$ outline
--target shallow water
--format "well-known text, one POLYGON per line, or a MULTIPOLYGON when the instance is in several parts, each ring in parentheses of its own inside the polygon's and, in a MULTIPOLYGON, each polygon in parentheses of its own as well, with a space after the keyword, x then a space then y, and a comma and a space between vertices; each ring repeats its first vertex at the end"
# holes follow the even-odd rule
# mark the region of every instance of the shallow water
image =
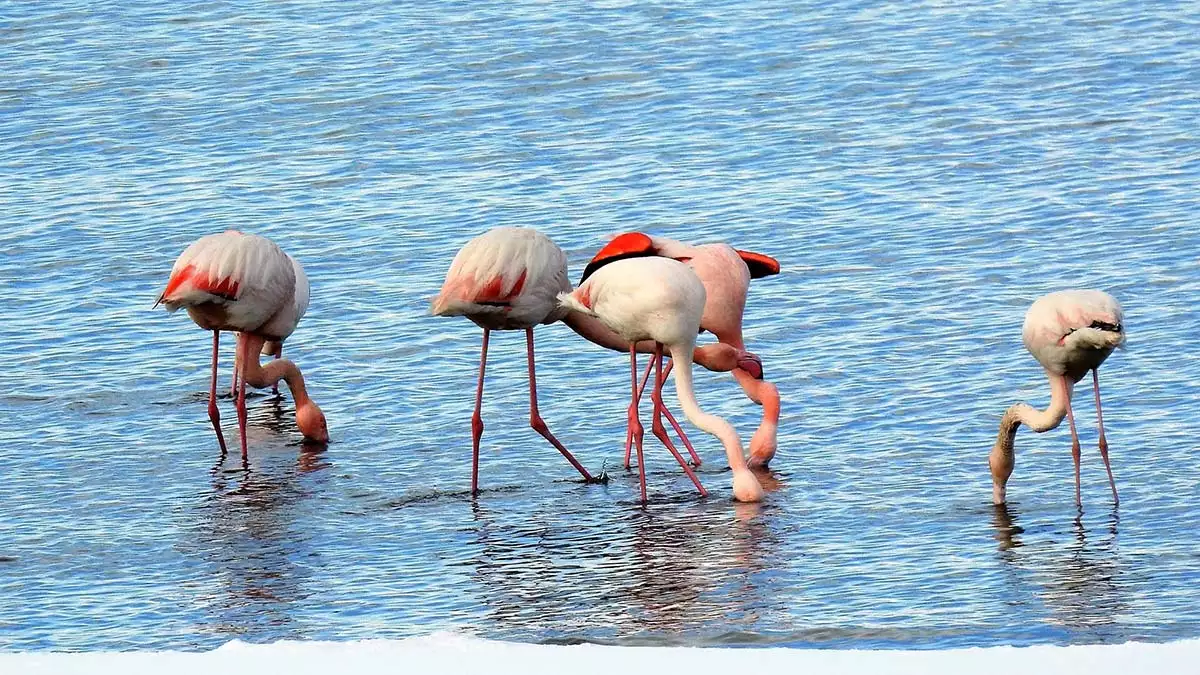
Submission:
MULTIPOLYGON (((1175 3, 737 3, 723 7, 475 2, 402 7, 378 1, 250 3, 13 3, 0 18, 0 416, 0 649, 210 648, 227 640, 394 638, 445 629, 520 641, 938 648, 968 645, 1157 641, 1200 636, 1200 482, 1196 334, 1197 26, 1175 3), (720 445, 695 432, 711 497, 702 501, 663 449, 648 443, 650 506, 636 505, 636 476, 621 469, 626 363, 557 325, 538 330, 541 408, 553 431, 608 485, 583 485, 556 452, 528 428, 522 335, 496 335, 489 364, 481 496, 470 499, 470 414, 480 332, 465 320, 431 320, 426 307, 458 245, 495 224, 537 226, 568 251, 573 279, 608 233, 637 228, 692 241, 724 241, 777 256, 785 272, 753 285, 746 338, 785 397, 772 490, 762 505, 733 505, 720 445), (301 447, 289 398, 252 399, 249 462, 221 458, 205 413, 209 337, 184 317, 150 309, 175 257, 195 237, 234 226, 273 237, 304 264, 314 287, 310 312, 287 345, 329 418, 333 441, 325 451, 301 447), (1083 511, 1074 506, 1068 430, 1020 435, 1008 510, 992 508, 986 458, 1002 409, 1017 399, 1046 404, 1046 381, 1019 341, 1024 308, 1041 292, 1075 286, 1107 288, 1125 304, 1130 343, 1102 368, 1106 421, 1122 503, 1114 509, 1096 447, 1089 385, 1080 385, 1077 408, 1084 448, 1083 511)), ((697 372, 701 402, 751 436, 760 415, 728 377, 697 372)), ((222 401, 227 437, 235 434, 233 406, 222 401)), ((232 362, 232 339, 225 339, 223 383, 232 362)))

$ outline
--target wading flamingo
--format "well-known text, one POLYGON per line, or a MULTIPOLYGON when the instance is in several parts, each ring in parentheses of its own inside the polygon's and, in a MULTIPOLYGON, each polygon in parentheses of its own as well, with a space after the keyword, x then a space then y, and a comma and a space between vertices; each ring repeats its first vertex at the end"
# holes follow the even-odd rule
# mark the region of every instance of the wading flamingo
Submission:
POLYGON ((489 337, 492 330, 524 330, 526 339, 530 401, 530 426, 554 446, 589 483, 595 480, 552 433, 539 413, 535 377, 533 326, 557 322, 568 312, 557 303, 557 294, 570 290, 564 252, 545 235, 533 229, 514 227, 497 227, 469 241, 455 256, 440 292, 432 301, 431 312, 437 316, 465 316, 483 329, 483 335, 474 414, 472 418, 472 469, 471 492, 477 495, 480 439, 484 428, 481 416, 481 407, 489 337))
MULTIPOLYGON (((766 255, 736 249, 724 243, 691 245, 665 238, 631 232, 615 236, 588 264, 580 283, 607 261, 634 257, 655 256, 672 258, 690 265, 704 285, 707 296, 700 327, 714 335, 720 343, 730 345, 741 353, 745 350, 742 328, 744 310, 751 279, 779 274, 779 262, 766 255)), ((777 387, 763 380, 762 362, 752 355, 741 366, 731 371, 749 399, 763 406, 762 422, 750 441, 749 466, 766 467, 776 453, 780 401, 777 387)), ((576 326, 576 314, 565 320, 576 332, 597 343, 615 349, 610 340, 598 339, 576 326)), ((699 461, 686 438, 669 412, 664 411, 693 456, 693 461, 698 465, 699 461)), ((651 343, 638 345, 638 351, 648 353, 654 351, 651 343)), ((626 469, 630 463, 630 442, 627 438, 625 461, 626 469)), ((651 364, 648 364, 642 379, 643 389, 648 378, 651 364)))
POLYGON ((1071 399, 1075 385, 1091 370, 1099 430, 1099 449, 1107 472, 1115 503, 1119 502, 1109 458, 1103 423, 1097 370, 1114 349, 1125 344, 1122 306, 1111 296, 1098 290, 1068 290, 1048 294, 1036 300, 1027 312, 1023 328, 1023 344, 1043 367, 1050 381, 1051 399, 1047 409, 1039 411, 1025 403, 1014 404, 1003 414, 997 440, 988 458, 993 481, 993 500, 996 505, 1005 503, 1007 482, 1015 464, 1014 439, 1018 428, 1022 423, 1039 433, 1055 429, 1066 416, 1070 424, 1075 475, 1076 503, 1080 504, 1080 446, 1071 406, 1071 399))
POLYGON ((190 245, 175 262, 166 287, 157 300, 171 313, 183 307, 200 328, 213 331, 209 415, 223 452, 226 448, 215 399, 219 335, 221 330, 237 332, 236 374, 239 380, 239 394, 236 400, 242 453, 247 451, 245 385, 263 388, 285 380, 295 400, 297 427, 306 438, 321 442, 328 441, 326 419, 317 404, 308 397, 302 372, 291 360, 279 359, 263 367, 258 357, 266 340, 280 342, 292 332, 307 305, 309 290, 307 280, 299 266, 273 242, 261 236, 230 230, 223 233, 205 236, 190 245))
POLYGON ((693 351, 705 305, 705 289, 699 278, 687 265, 669 258, 638 257, 610 260, 602 266, 589 270, 588 278, 573 292, 559 294, 561 303, 571 310, 596 317, 627 342, 631 359, 631 404, 629 410, 629 423, 637 449, 642 503, 646 502, 645 472, 642 447, 643 431, 638 415, 639 393, 636 362, 637 342, 645 340, 653 341, 656 381, 652 396, 654 407, 653 432, 671 451, 703 494, 703 488, 669 441, 661 421, 663 376, 662 357, 665 349, 677 365, 675 369, 676 389, 680 405, 689 421, 722 441, 733 473, 733 495, 740 501, 761 501, 764 490, 747 466, 740 440, 732 426, 719 417, 705 413, 699 407, 694 394, 692 380, 693 351))

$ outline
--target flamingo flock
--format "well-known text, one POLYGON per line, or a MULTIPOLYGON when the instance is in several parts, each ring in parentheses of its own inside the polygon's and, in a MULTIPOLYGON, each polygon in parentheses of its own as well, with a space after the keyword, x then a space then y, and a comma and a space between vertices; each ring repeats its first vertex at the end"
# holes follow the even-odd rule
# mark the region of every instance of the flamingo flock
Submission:
MULTIPOLYGON (((479 453, 484 427, 481 411, 491 331, 524 330, 529 383, 529 424, 567 460, 586 483, 598 481, 550 430, 538 406, 533 328, 561 321, 587 341, 630 356, 630 404, 627 410, 625 468, 631 469, 631 454, 636 448, 641 504, 648 502, 640 405, 651 375, 652 434, 666 447, 702 496, 709 494, 693 470, 702 460, 664 400, 663 387, 673 373, 677 400, 687 420, 722 443, 732 475, 732 497, 739 502, 759 502, 765 497, 759 477, 776 455, 780 408, 779 390, 764 378, 762 359, 746 350, 742 324, 751 280, 780 274, 780 264, 772 257, 719 243, 694 245, 633 231, 615 236, 588 262, 577 287, 569 283, 566 254, 548 236, 527 227, 497 227, 470 240, 457 252, 430 310, 434 316, 465 316, 483 330, 473 416, 471 494, 479 492, 479 453), (762 419, 746 447, 729 421, 700 409, 692 377, 693 363, 714 372, 731 372, 748 399, 763 407, 762 419), (668 423, 689 453, 686 459, 670 439, 668 423), (707 331, 717 342, 698 346, 696 337, 707 331), (640 379, 637 354, 650 355, 640 379)), ((232 382, 243 459, 247 452, 245 387, 275 387, 283 380, 295 403, 297 428, 307 441, 325 444, 329 437, 324 413, 308 394, 299 366, 282 356, 282 347, 307 310, 311 290, 302 265, 265 237, 230 230, 198 239, 180 254, 157 301, 170 312, 183 308, 199 327, 212 332, 208 414, 222 452, 227 451, 216 400, 220 332, 238 335, 232 382), (263 366, 262 355, 275 357, 263 366)), ((1052 393, 1048 407, 1040 411, 1026 403, 1015 403, 1004 412, 988 461, 993 481, 993 504, 1004 504, 1015 463, 1014 442, 1020 424, 1040 433, 1054 429, 1067 417, 1071 429, 1076 503, 1080 503, 1080 445, 1071 405, 1075 385, 1091 372, 1099 430, 1099 448, 1116 504, 1119 500, 1108 452, 1100 401, 1098 368, 1125 340, 1122 306, 1111 296, 1098 290, 1067 290, 1044 295, 1031 305, 1022 328, 1024 345, 1046 372, 1052 393)))

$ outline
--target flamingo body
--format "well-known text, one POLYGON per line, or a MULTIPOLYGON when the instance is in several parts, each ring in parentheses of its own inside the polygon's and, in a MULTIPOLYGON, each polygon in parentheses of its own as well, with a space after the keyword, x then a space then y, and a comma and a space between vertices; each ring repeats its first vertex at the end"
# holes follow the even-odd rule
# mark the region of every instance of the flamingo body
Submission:
POLYGON ((288 328, 287 315, 293 311, 297 283, 293 261, 273 242, 261 236, 231 231, 205 236, 190 245, 175 262, 166 287, 159 299, 170 313, 184 307, 198 325, 209 330, 260 332, 267 339, 279 339, 295 329, 294 323, 288 328))
POLYGON ((643 258, 617 261, 606 267, 603 275, 591 278, 564 299, 565 304, 573 309, 597 316, 612 330, 629 342, 651 340, 665 344, 694 344, 698 332, 707 293, 699 278, 679 262, 666 258, 643 258))
POLYGON ((455 256, 440 292, 433 302, 432 313, 438 316, 465 316, 481 327, 494 330, 523 329, 560 320, 566 314, 555 299, 559 293, 570 290, 565 253, 545 235, 533 229, 514 227, 497 227, 479 236, 467 243, 455 256))
POLYGON ((1125 340, 1123 311, 1118 301, 1109 294, 1096 290, 1068 290, 1048 294, 1036 300, 1028 310, 1023 327, 1023 342, 1026 348, 1049 373, 1069 376, 1073 382, 1078 382, 1086 373, 1099 367, 1117 347, 1123 345, 1125 340))

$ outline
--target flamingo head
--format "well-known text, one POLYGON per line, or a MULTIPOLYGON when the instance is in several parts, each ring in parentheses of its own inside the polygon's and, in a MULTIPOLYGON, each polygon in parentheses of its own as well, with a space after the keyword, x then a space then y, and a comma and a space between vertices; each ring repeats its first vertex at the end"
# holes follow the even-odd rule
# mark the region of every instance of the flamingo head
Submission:
POLYGON ((755 380, 762 380, 764 376, 763 366, 760 357, 750 352, 740 351, 737 357, 737 367, 743 370, 752 376, 755 380))
POLYGON ((297 407, 296 416, 297 426, 306 439, 323 443, 327 443, 329 438, 325 416, 317 404, 310 400, 297 407))

